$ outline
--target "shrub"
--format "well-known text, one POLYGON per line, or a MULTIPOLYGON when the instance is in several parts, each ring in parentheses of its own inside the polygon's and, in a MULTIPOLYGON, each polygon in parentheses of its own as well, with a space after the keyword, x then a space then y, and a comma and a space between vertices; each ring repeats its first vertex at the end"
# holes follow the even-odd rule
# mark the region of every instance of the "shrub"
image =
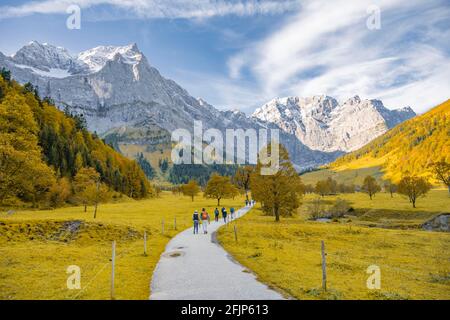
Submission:
POLYGON ((315 198, 308 206, 308 210, 310 213, 310 218, 313 220, 319 219, 319 218, 323 217, 324 213, 324 205, 323 200, 319 199, 321 198, 315 198))
POLYGON ((338 198, 333 206, 330 208, 329 213, 332 218, 339 218, 343 217, 346 213, 348 213, 351 207, 350 206, 348 201, 338 198))

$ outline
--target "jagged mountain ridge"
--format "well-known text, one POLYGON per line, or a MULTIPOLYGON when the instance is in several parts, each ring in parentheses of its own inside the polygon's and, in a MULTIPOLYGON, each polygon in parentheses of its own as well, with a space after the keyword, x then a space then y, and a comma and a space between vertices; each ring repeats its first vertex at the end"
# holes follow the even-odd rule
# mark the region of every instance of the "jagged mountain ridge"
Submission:
POLYGON ((327 96, 315 96, 307 98, 295 97, 278 98, 271 101, 256 110, 251 117, 276 124, 286 132, 294 135, 304 144, 314 150, 327 151, 340 151, 349 152, 358 149, 384 133, 398 124, 417 115, 410 107, 397 110, 388 110, 380 100, 363 100, 358 96, 349 99, 341 104, 334 98, 327 96))
MULTIPOLYGON (((0 53, 0 66, 11 70, 13 77, 20 83, 30 82, 38 87, 41 97, 50 96, 60 108, 69 108, 72 112, 85 115, 89 129, 103 135, 114 133, 119 138, 125 138, 124 133, 132 131, 139 132, 133 143, 140 144, 151 144, 153 139, 145 139, 145 132, 159 130, 170 132, 181 127, 192 131, 194 120, 202 120, 204 129, 217 128, 223 131, 227 128, 281 128, 281 142, 287 147, 294 162, 298 168, 308 168, 330 162, 343 153, 341 148, 333 149, 327 145, 323 149, 317 148, 307 139, 302 139, 295 130, 288 129, 293 125, 282 122, 278 123, 272 119, 260 117, 256 113, 250 118, 243 113, 234 111, 220 111, 201 99, 196 99, 174 81, 164 78, 157 69, 151 66, 135 44, 121 47, 101 46, 85 51, 73 56, 63 48, 33 41, 19 50, 15 55, 8 57, 0 53)), ((323 105, 324 109, 315 110, 311 121, 315 121, 319 127, 325 125, 329 114, 328 109, 336 109, 334 105, 323 105)), ((376 134, 383 133, 381 128, 376 134)), ((319 132, 319 138, 325 133, 319 132)))
POLYGON ((17 54, 11 57, 0 56, 0 64, 10 69, 15 79, 21 83, 30 82, 37 86, 41 95, 51 97, 59 107, 69 106, 72 112, 84 114, 87 120, 89 129, 101 134, 113 128, 130 125, 141 121, 145 118, 150 118, 164 129, 171 131, 177 128, 187 128, 192 127, 192 119, 206 119, 211 127, 217 127, 218 121, 210 108, 206 108, 173 81, 163 78, 157 70, 149 65, 144 55, 138 50, 136 45, 121 47, 98 47, 81 53, 75 58, 67 58, 67 52, 57 47, 32 42, 19 50, 17 54), (53 56, 55 62, 47 61, 49 56, 53 56), (65 72, 67 76, 61 77, 57 76, 65 72), (62 65, 69 68, 61 69, 62 65), (50 50, 54 54, 47 54, 50 50), (129 57, 136 57, 133 61, 129 57), (15 60, 18 55, 20 60, 15 60), (27 67, 22 63, 28 63, 27 67))

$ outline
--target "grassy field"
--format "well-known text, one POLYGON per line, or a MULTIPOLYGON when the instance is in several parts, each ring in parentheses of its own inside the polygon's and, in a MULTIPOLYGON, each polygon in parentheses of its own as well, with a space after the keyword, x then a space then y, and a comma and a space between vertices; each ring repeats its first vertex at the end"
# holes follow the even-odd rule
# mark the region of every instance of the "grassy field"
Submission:
MULTIPOLYGON (((355 211, 349 214, 353 224, 374 227, 397 228, 418 228, 427 220, 442 212, 450 212, 450 198, 446 189, 434 189, 429 192, 425 198, 419 198, 417 201, 417 209, 413 209, 406 197, 396 194, 392 198, 389 194, 382 192, 375 195, 372 201, 366 193, 357 193, 322 197, 325 207, 330 206, 339 198, 346 200, 355 211)), ((300 211, 302 217, 306 218, 310 215, 307 211, 308 202, 318 197, 316 195, 307 195, 305 198, 305 204, 300 211)), ((346 221, 347 219, 341 219, 346 221)))
POLYGON ((324 180, 330 177, 337 181, 339 183, 349 184, 362 185, 365 177, 369 175, 375 177, 380 183, 383 179, 383 173, 380 166, 369 167, 361 168, 357 169, 347 168, 341 170, 333 169, 323 169, 303 174, 301 176, 303 183, 308 184, 314 185, 320 180, 324 180))
MULTIPOLYGON (((165 191, 160 198, 155 199, 100 205, 97 219, 92 219, 92 207, 85 214, 82 207, 73 207, 47 211, 21 211, 8 215, 4 212, 0 212, 0 299, 110 299, 111 241, 117 240, 115 289, 116 299, 147 299, 149 295, 149 286, 152 274, 160 255, 171 238, 180 231, 191 226, 192 210, 206 207, 211 213, 217 201, 198 196, 193 203, 188 197, 176 196, 165 191), (81 269, 81 290, 68 290, 66 284, 68 275, 66 271, 69 265, 78 265, 81 269), (148 236, 148 256, 143 256, 143 233, 146 229, 148 236), (177 230, 173 229, 175 217, 177 224, 177 230), (161 232, 163 218, 165 233, 161 232)), ((233 200, 223 200, 220 205, 242 207, 243 197, 233 200)))
MULTIPOLYGON (((237 222, 238 243, 234 242, 233 228, 221 229, 219 233, 219 240, 234 257, 249 269, 254 271, 260 280, 297 299, 450 299, 450 233, 429 232, 418 229, 398 230, 399 226, 419 224, 440 212, 450 212, 450 200, 446 190, 433 190, 427 198, 422 199, 418 202, 419 208, 413 210, 407 200, 398 196, 392 199, 386 194, 378 194, 372 202, 365 194, 342 195, 341 198, 348 200, 358 215, 328 223, 310 221, 306 206, 315 196, 306 196, 298 215, 292 218, 285 218, 279 223, 275 223, 273 217, 264 216, 261 211, 257 208, 237 222), (381 290, 367 290, 366 282, 368 277, 367 268, 373 264, 381 268, 381 290), (327 256, 328 290, 325 292, 321 290, 321 240, 325 241, 327 256), (394 229, 367 227, 366 223, 375 223, 381 220, 386 227, 394 229)), ((337 197, 325 197, 327 202, 332 203, 337 197)))

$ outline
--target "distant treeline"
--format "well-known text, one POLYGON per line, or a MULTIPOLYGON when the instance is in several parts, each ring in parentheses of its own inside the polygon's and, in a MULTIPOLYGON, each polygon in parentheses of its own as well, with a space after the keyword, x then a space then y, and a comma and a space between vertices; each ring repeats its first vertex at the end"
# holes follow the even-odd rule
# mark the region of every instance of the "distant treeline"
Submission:
POLYGON ((174 184, 187 184, 191 180, 196 180, 200 186, 205 186, 213 173, 217 173, 223 176, 234 176, 238 168, 238 165, 230 165, 218 164, 212 165, 190 164, 191 165, 183 164, 178 165, 174 165, 170 170, 169 177, 169 181, 174 184))

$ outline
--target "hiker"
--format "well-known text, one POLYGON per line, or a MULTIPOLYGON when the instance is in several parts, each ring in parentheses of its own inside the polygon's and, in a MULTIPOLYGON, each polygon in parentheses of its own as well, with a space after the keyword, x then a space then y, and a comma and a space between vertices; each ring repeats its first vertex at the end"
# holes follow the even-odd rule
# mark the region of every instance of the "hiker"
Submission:
POLYGON ((197 210, 195 210, 193 216, 194 230, 194 234, 198 234, 199 220, 199 215, 197 210))
POLYGON ((225 224, 226 222, 227 224, 227 212, 225 208, 223 206, 222 208, 222 216, 225 224))
POLYGON ((216 207, 214 212, 215 216, 215 222, 218 222, 219 220, 219 211, 217 207, 216 207))
POLYGON ((245 206, 247 207, 249 205, 249 201, 247 200, 245 200, 245 206))
POLYGON ((230 208, 230 212, 231 220, 235 219, 234 218, 234 214, 235 210, 234 207, 232 207, 230 208))
POLYGON ((204 234, 208 234, 207 227, 209 223, 209 215, 205 209, 206 208, 202 208, 201 217, 203 230, 204 234))

